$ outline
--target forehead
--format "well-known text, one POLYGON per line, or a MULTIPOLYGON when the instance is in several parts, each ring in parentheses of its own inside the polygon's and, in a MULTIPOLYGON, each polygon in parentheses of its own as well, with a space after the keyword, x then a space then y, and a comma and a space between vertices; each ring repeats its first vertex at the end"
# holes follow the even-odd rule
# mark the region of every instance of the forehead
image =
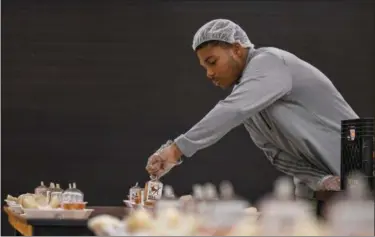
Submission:
POLYGON ((206 59, 207 59, 210 57, 217 57, 225 53, 228 49, 223 47, 219 45, 208 45, 206 46, 201 48, 196 51, 198 57, 202 64, 206 59))

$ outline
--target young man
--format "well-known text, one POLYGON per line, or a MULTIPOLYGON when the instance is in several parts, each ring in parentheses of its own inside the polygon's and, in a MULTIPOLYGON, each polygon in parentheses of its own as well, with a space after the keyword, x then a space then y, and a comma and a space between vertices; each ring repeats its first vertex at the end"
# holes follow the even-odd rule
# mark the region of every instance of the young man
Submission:
POLYGON ((146 168, 150 175, 156 177, 161 177, 176 165, 180 163, 181 156, 190 157, 200 150, 214 144, 232 129, 240 124, 244 124, 254 143, 260 148, 275 167, 286 174, 294 177, 297 189, 295 195, 303 197, 312 197, 312 190, 338 190, 340 186, 340 138, 341 120, 359 118, 327 77, 313 66, 292 54, 283 50, 271 47, 256 49, 240 26, 229 20, 217 19, 204 24, 196 33, 193 40, 193 49, 197 54, 200 65, 206 69, 208 79, 215 85, 225 89, 234 86, 231 94, 221 101, 200 121, 188 131, 165 145, 150 157, 146 168))

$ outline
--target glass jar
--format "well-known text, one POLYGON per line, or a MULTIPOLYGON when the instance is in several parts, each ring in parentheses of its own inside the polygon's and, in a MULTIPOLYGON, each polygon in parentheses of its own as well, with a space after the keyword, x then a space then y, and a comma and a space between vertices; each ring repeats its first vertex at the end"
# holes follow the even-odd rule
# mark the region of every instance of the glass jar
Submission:
POLYGON ((328 209, 327 222, 329 226, 331 233, 336 236, 370 236, 374 234, 374 213, 375 207, 373 198, 364 178, 359 172, 350 176, 350 180, 355 182, 348 182, 348 186, 344 194, 334 199, 328 209))
POLYGON ((63 192, 62 197, 62 205, 61 205, 63 209, 72 210, 81 210, 85 208, 86 204, 86 202, 84 202, 84 196, 83 192, 76 187, 76 183, 73 183, 73 185, 69 184, 69 188, 63 192))
POLYGON ((138 185, 138 183, 136 183, 135 186, 131 187, 129 191, 129 201, 136 204, 141 204, 142 200, 142 196, 141 192, 142 190, 138 185))
POLYGON ((160 181, 156 180, 151 180, 146 183, 144 191, 144 197, 145 199, 144 204, 147 206, 154 206, 155 202, 161 198, 162 197, 163 185, 160 181))
POLYGON ((75 182, 74 182, 72 186, 71 193, 71 199, 72 199, 71 201, 75 203, 83 203, 84 201, 84 195, 82 191, 78 189, 75 182))
POLYGON ((54 197, 56 197, 55 199, 57 199, 60 203, 62 200, 62 194, 64 190, 60 188, 60 185, 58 184, 56 184, 56 187, 51 188, 50 191, 50 200, 54 199, 54 197))
POLYGON ((40 186, 36 187, 34 191, 35 194, 38 195, 42 195, 46 197, 47 197, 47 192, 48 188, 45 186, 43 181, 41 181, 40 186))

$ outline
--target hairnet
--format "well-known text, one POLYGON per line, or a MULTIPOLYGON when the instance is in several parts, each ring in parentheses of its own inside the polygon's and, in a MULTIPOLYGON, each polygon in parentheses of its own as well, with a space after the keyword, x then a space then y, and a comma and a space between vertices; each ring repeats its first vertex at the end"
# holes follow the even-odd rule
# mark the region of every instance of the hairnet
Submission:
POLYGON ((195 52, 198 46, 205 42, 215 40, 225 42, 232 44, 235 43, 239 43, 243 47, 250 48, 255 47, 250 41, 246 33, 240 26, 229 20, 225 19, 215 19, 205 24, 201 27, 199 29, 195 34, 193 41, 192 47, 195 52))

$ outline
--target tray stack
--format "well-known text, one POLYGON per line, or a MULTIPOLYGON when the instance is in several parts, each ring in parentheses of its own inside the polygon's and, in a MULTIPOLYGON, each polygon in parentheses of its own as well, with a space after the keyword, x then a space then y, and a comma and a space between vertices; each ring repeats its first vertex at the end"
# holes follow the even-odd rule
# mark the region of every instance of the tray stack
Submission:
POLYGON ((368 183, 370 189, 374 191, 374 176, 375 170, 374 153, 374 118, 359 118, 361 119, 347 120, 343 120, 341 123, 341 189, 346 189, 348 183, 347 179, 350 174, 355 171, 360 172, 364 175, 368 183))

